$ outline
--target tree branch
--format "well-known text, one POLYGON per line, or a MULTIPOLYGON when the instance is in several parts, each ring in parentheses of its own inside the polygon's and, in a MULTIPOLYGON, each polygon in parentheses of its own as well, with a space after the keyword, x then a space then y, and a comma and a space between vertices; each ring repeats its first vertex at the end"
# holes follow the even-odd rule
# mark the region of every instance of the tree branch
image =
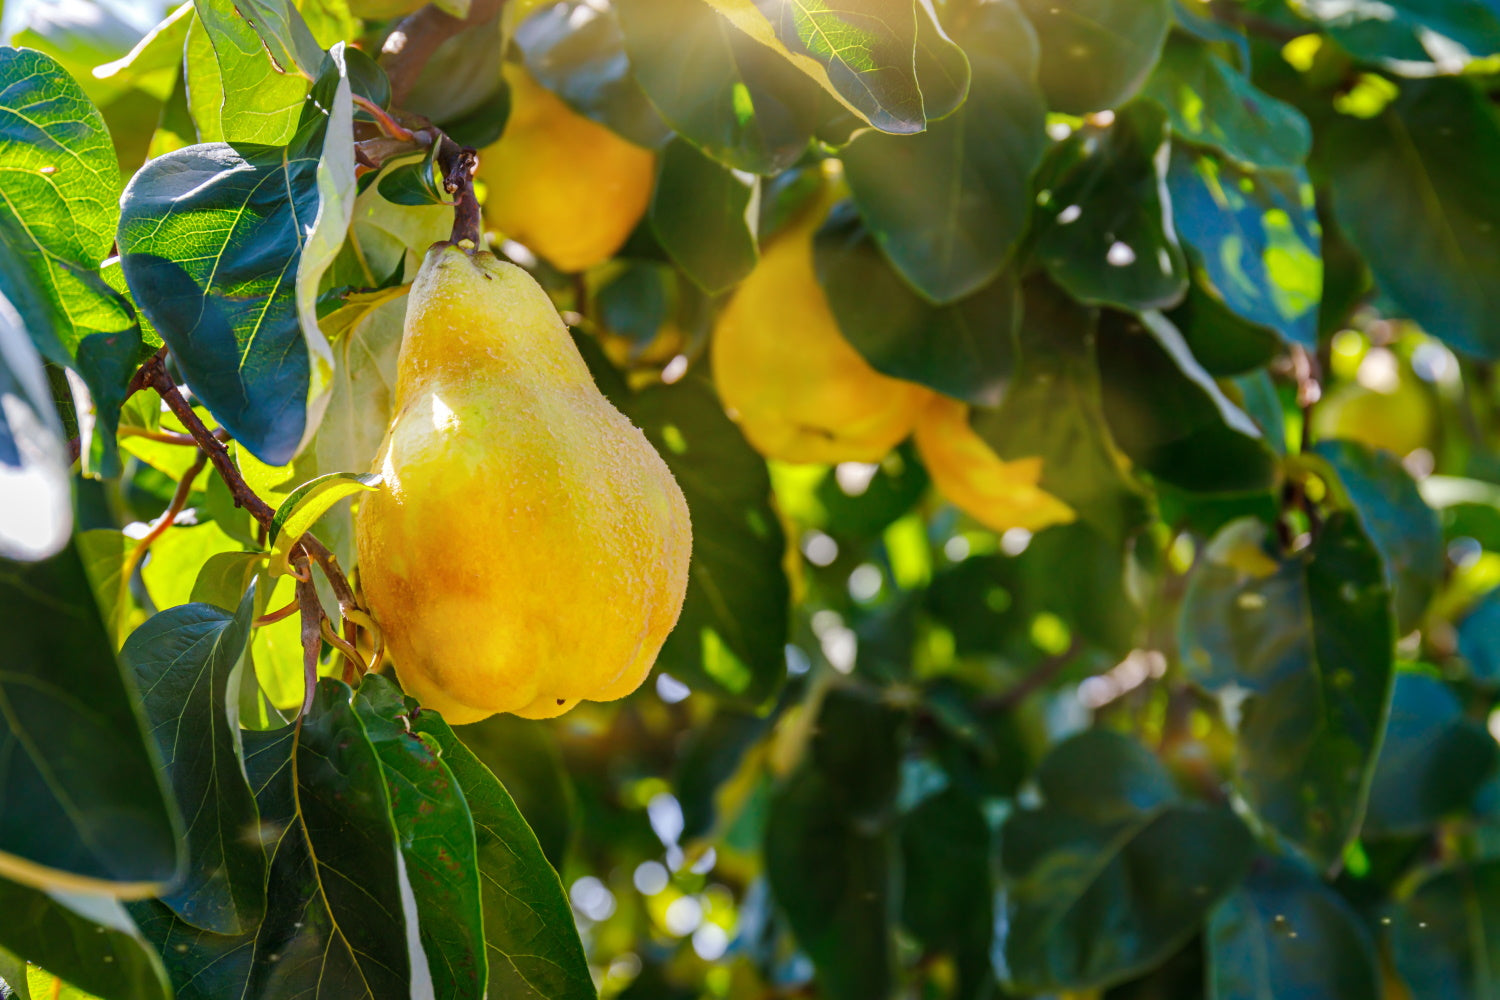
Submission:
POLYGON ((1074 661, 1082 650, 1082 642, 1075 637, 1066 650, 1043 661, 1025 677, 1009 689, 998 694, 976 700, 973 704, 975 710, 982 713, 1005 711, 1016 708, 1029 696, 1047 686, 1068 666, 1074 661))
POLYGON ((390 80, 392 105, 398 107, 404 104, 427 62, 443 43, 470 27, 484 23, 499 14, 506 0, 472 0, 467 17, 461 19, 453 17, 432 4, 428 4, 402 20, 390 34, 382 47, 380 62, 390 80))
POLYGON ((297 557, 296 567, 307 579, 297 581, 296 591, 301 617, 301 639, 304 650, 304 673, 305 691, 301 714, 304 718, 310 711, 314 700, 318 676, 318 667, 322 642, 321 626, 323 615, 322 608, 312 581, 306 555, 297 557))
MULTIPOLYGON (((478 163, 478 157, 474 149, 464 148, 451 152, 444 147, 444 187, 454 198, 454 224, 449 241, 455 244, 471 243, 473 249, 483 249, 481 212, 473 184, 473 175, 478 163)), ((452 141, 444 137, 445 146, 452 145, 452 141)))

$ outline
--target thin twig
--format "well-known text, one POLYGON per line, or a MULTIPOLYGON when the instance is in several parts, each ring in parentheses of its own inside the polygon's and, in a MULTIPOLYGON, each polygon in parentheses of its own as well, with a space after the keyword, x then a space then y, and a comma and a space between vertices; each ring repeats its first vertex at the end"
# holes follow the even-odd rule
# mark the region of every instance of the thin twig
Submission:
MULTIPOLYGON (((478 163, 477 153, 471 148, 462 148, 451 154, 444 166, 444 178, 445 188, 454 198, 454 223, 449 242, 460 245, 467 242, 472 249, 482 249, 482 216, 473 184, 473 175, 478 163)), ((451 152, 445 147, 440 154, 440 159, 451 152)), ((445 146, 453 144, 444 137, 445 146)))
POLYGON ((1043 661, 1020 681, 1009 689, 996 695, 976 700, 973 704, 975 710, 981 713, 1004 711, 1016 708, 1029 696, 1047 686, 1074 661, 1082 650, 1082 643, 1075 637, 1066 650, 1043 661))
POLYGON ((428 61, 443 43, 470 27, 484 23, 497 16, 506 0, 473 0, 466 18, 455 18, 432 4, 428 4, 402 20, 390 34, 382 47, 380 62, 390 80, 392 105, 403 106, 428 61))
POLYGON ((121 580, 129 580, 151 546, 158 539, 174 524, 177 517, 185 507, 194 481, 202 471, 207 461, 207 456, 200 452, 179 482, 166 510, 152 525, 149 531, 137 543, 122 566, 121 580))
MULTIPOLYGON (((315 588, 310 579, 296 583, 297 600, 301 613, 301 639, 304 651, 304 673, 305 691, 301 714, 305 718, 311 710, 318 680, 318 669, 322 640, 321 628, 323 613, 315 588)), ((303 570, 308 569, 306 555, 297 557, 303 570)))

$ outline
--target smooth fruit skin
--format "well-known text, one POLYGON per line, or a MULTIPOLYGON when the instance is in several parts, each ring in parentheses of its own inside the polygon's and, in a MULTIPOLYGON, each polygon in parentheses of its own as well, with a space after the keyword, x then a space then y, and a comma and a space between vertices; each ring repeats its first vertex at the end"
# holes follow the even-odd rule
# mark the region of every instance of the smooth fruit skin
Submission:
POLYGON ((440 243, 429 251, 410 293, 396 387, 396 414, 373 467, 385 484, 362 503, 356 524, 361 583, 406 691, 453 723, 468 723, 502 711, 537 719, 561 714, 581 700, 609 701, 630 693, 643 682, 681 610, 692 542, 688 508, 675 478, 643 434, 601 395, 548 296, 524 270, 488 255, 440 243))
POLYGON ((501 139, 481 152, 477 178, 487 186, 484 212, 487 225, 527 246, 564 272, 581 272, 612 257, 645 214, 654 185, 656 156, 570 108, 562 100, 539 84, 522 66, 508 62, 502 71, 511 88, 511 112, 501 139))
POLYGON ((915 443, 936 489, 954 505, 997 533, 1019 527, 1034 532, 1053 525, 1072 522, 1076 516, 1072 508, 1039 486, 1044 462, 1039 456, 1005 461, 969 425, 969 406, 951 398, 935 394, 916 425, 915 443))
POLYGON ((767 457, 794 463, 878 462, 908 435, 931 392, 918 384, 882 375, 872 368, 841 333, 813 269, 813 237, 824 213, 816 210, 773 239, 717 321, 711 345, 711 366, 719 394, 752 445, 767 457))

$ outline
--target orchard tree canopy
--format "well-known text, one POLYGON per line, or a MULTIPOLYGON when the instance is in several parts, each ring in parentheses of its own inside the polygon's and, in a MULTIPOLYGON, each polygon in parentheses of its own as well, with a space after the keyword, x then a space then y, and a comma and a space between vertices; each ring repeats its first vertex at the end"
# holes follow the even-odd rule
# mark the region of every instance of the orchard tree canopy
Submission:
POLYGON ((1494 1000, 1500 991, 1500 184, 1500 4, 1490 0, 222 0, 10 0, 0 45, 0 997, 117 999, 996 1000, 1007 997, 1130 1000, 1494 1000), (428 421, 430 502, 417 506, 400 421, 428 421), (481 267, 472 301, 434 277, 445 259, 481 267))

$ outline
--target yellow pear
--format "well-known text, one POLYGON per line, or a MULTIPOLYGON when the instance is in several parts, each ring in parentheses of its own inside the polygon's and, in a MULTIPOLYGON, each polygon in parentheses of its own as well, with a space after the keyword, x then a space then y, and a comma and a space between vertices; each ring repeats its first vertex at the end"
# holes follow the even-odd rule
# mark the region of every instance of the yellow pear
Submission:
POLYGON ((577 112, 535 80, 522 65, 507 62, 502 71, 511 89, 511 111, 501 138, 481 152, 477 177, 487 188, 484 210, 487 225, 523 244, 565 272, 580 272, 609 259, 621 246, 645 213, 654 186, 656 155, 577 112))
POLYGON ((1037 456, 1005 461, 970 426, 968 405, 935 393, 916 424, 915 443, 936 489, 952 503, 990 529, 1001 532, 1016 528, 1034 531, 1075 520, 1075 513, 1069 506, 1039 486, 1044 462, 1037 456))
POLYGON ((688 507, 675 478, 643 434, 601 395, 550 299, 526 271, 486 253, 438 243, 427 254, 409 296, 396 385, 395 415, 373 466, 385 485, 362 502, 356 524, 362 586, 407 691, 454 723, 468 723, 502 711, 533 718, 556 716, 583 700, 608 702, 640 686, 679 615, 686 588, 691 539, 688 507))
POLYGON ((795 463, 877 462, 909 435, 930 391, 914 383, 886 376, 872 368, 841 333, 814 271, 813 238, 829 204, 823 203, 774 238, 717 321, 711 346, 711 366, 719 394, 752 445, 767 457, 795 463))

